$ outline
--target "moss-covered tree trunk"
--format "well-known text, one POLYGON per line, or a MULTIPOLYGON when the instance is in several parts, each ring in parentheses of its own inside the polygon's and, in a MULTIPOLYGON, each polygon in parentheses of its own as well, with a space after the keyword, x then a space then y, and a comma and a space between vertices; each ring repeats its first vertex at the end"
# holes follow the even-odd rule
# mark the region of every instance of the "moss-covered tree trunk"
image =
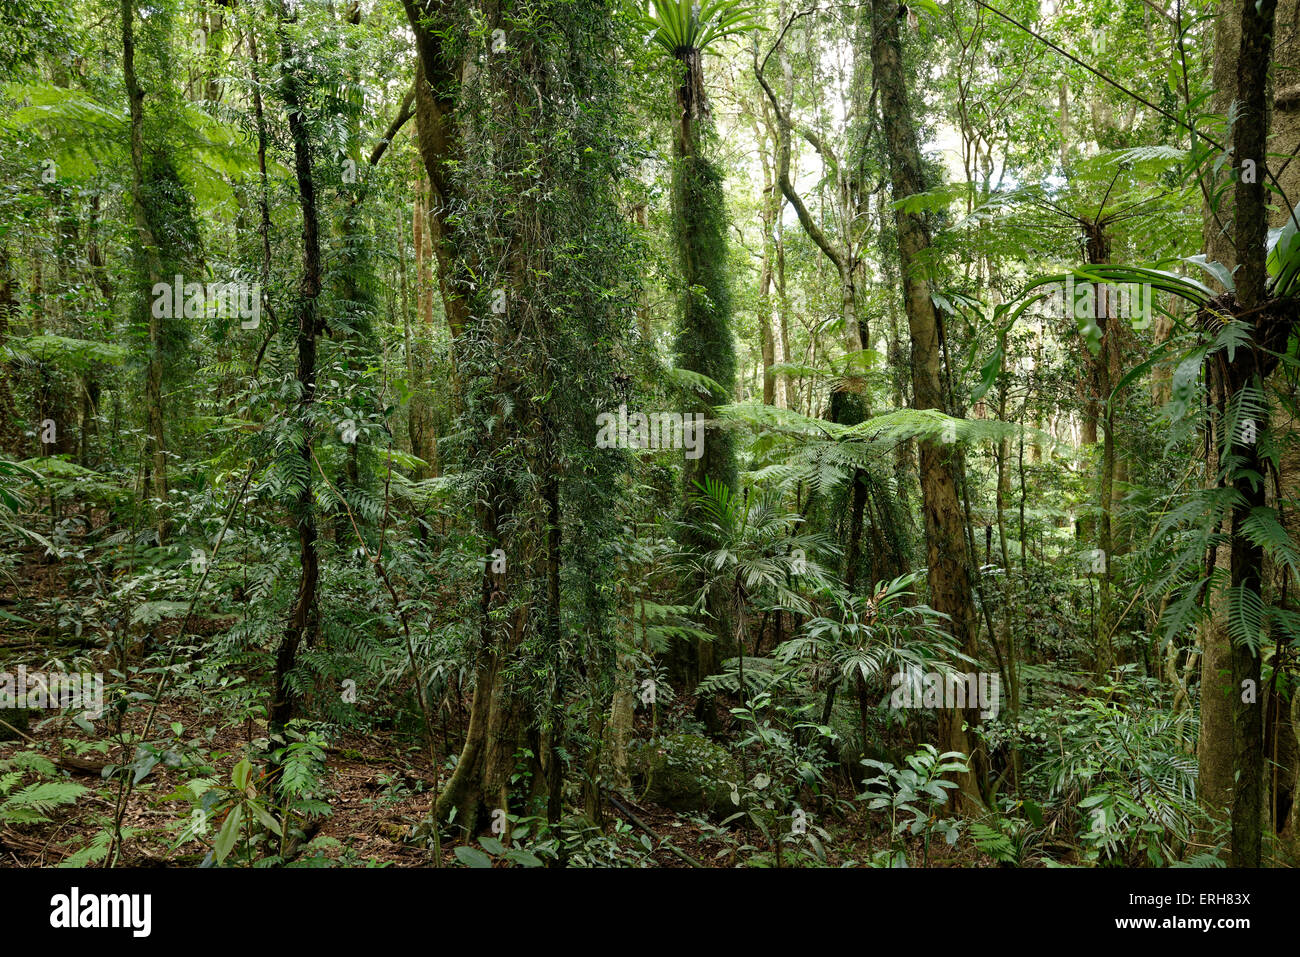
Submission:
MULTIPOLYGON (((964 516, 958 494, 958 460, 953 447, 930 438, 919 443, 921 484, 931 605, 947 616, 952 635, 965 653, 978 659, 978 629, 963 528, 964 516)), ((883 133, 889 158, 895 203, 924 191, 917 130, 909 100, 898 32, 897 5, 891 0, 873 0, 873 68, 880 99, 883 133)), ((913 406, 918 409, 946 409, 942 384, 940 326, 923 265, 930 241, 920 215, 896 209, 895 216, 906 313, 911 338, 913 406)), ((971 773, 961 776, 959 788, 969 802, 979 805, 988 762, 962 724, 979 724, 978 708, 940 712, 941 750, 961 751, 971 756, 971 773)))
MULTIPOLYGON (((15 458, 24 458, 25 440, 19 428, 17 407, 11 388, 11 368, 9 362, 0 362, 0 452, 15 458)), ((18 306, 10 257, 8 247, 0 243, 0 350, 4 347, 9 337, 11 317, 18 315, 18 306)))
MULTIPOLYGON (((704 155, 704 142, 710 129, 710 113, 704 85, 701 50, 686 48, 677 53, 682 78, 677 89, 677 114, 674 126, 673 216, 681 286, 679 320, 674 343, 676 361, 681 368, 710 377, 724 390, 710 401, 698 396, 694 407, 683 411, 711 416, 712 403, 732 400, 735 387, 736 359, 731 330, 732 303, 728 263, 727 217, 722 171, 704 155)), ((687 522, 686 546, 706 547, 692 531, 693 501, 709 483, 737 490, 737 467, 733 438, 727 430, 707 426, 702 441, 702 453, 697 459, 685 459, 683 471, 683 513, 687 522)), ((730 655, 734 645, 725 595, 709 595, 706 607, 713 621, 713 641, 699 640, 691 648, 675 648, 669 671, 682 680, 698 680, 716 671, 717 661, 730 655)), ((701 702, 700 715, 711 724, 715 714, 707 702, 701 702)))
POLYGON ((123 49, 123 73, 129 109, 132 213, 142 262, 135 301, 138 320, 148 333, 148 354, 145 376, 145 402, 146 430, 151 458, 152 495, 158 505, 158 531, 160 542, 167 537, 168 463, 162 392, 163 368, 163 339, 162 320, 150 305, 155 285, 163 281, 164 271, 150 216, 145 184, 144 128, 144 93, 138 81, 135 62, 135 0, 121 0, 120 8, 123 49))
MULTIPOLYGON (((704 155, 702 145, 707 129, 709 113, 703 83, 700 52, 690 49, 682 55, 683 80, 678 89, 679 120, 675 126, 675 166, 672 198, 682 287, 680 320, 675 341, 676 359, 682 368, 710 377, 726 390, 716 401, 730 401, 735 388, 736 360, 731 330, 732 304, 728 265, 727 217, 722 171, 704 155)), ((684 491, 689 500, 707 478, 735 490, 737 473, 734 445, 729 432, 709 427, 704 436, 702 456, 685 460, 684 491)), ((702 403, 693 411, 710 412, 710 404, 702 403)))

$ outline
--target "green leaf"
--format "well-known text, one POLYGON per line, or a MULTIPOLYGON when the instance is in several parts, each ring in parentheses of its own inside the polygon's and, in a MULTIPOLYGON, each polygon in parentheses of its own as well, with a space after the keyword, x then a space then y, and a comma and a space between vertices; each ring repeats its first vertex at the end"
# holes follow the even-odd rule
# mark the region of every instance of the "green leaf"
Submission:
POLYGON ((219 866, 232 851, 239 834, 239 830, 243 820, 243 811, 242 806, 237 804, 231 809, 220 830, 213 847, 214 860, 219 866))
POLYGON ((532 853, 524 849, 515 848, 507 850, 505 855, 508 859, 525 867, 539 867, 543 866, 543 862, 532 853))
POLYGON ((499 856, 505 854, 506 849, 499 839, 492 837, 483 836, 478 838, 479 844, 490 854, 499 856))
POLYGON ((1029 819, 1034 826, 1041 828, 1045 826, 1044 818, 1041 809, 1036 803, 1027 800, 1023 802, 1023 807, 1029 819))
POLYGON ((1223 264, 1216 261, 1210 261, 1203 253, 1191 257, 1187 257, 1183 260, 1195 265, 1204 270, 1216 280, 1226 291, 1235 291, 1235 281, 1231 270, 1223 264))
POLYGON ((971 391, 971 402, 978 402, 990 389, 994 384, 1002 366, 1005 348, 1005 335, 998 335, 996 348, 993 353, 981 368, 980 383, 971 391))
POLYGON ((261 824, 278 837, 282 836, 283 832, 280 824, 273 815, 258 803, 254 802, 249 802, 249 807, 255 817, 261 824))
POLYGON ((489 868, 493 865, 491 858, 481 850, 467 845, 456 846, 453 853, 462 863, 471 868, 489 868))
POLYGON ((134 772, 133 784, 139 784, 159 762, 159 755, 154 751, 141 747, 137 752, 131 767, 134 772))

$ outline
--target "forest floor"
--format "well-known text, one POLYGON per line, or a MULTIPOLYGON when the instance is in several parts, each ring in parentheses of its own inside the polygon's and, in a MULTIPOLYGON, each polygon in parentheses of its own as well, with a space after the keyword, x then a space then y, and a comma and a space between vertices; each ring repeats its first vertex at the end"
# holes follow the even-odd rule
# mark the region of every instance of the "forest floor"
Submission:
MULTIPOLYGON (((333 838, 339 845, 324 856, 356 866, 430 867, 431 851, 408 840, 414 828, 427 817, 431 801, 428 772, 404 740, 384 733, 346 734, 330 750, 323 780, 332 814, 311 824, 308 835, 333 838)), ((206 847, 198 840, 173 848, 171 838, 183 828, 192 805, 173 793, 183 778, 177 770, 158 766, 147 783, 136 788, 123 819, 123 826, 138 833, 126 843, 121 864, 128 867, 194 866, 206 847)), ((51 813, 52 822, 0 828, 0 866, 53 867, 95 838, 114 809, 115 785, 51 813)), ((655 834, 649 856, 654 866, 677 868, 692 866, 668 848, 673 845, 704 867, 729 867, 737 863, 736 843, 721 840, 704 819, 622 796, 618 800, 655 834)), ((94 787, 104 764, 120 760, 119 752, 92 750, 104 740, 83 736, 79 741, 88 749, 79 754, 68 729, 51 722, 33 727, 27 740, 0 741, 0 761, 20 750, 35 750, 52 758, 73 780, 94 787)), ((827 847, 827 863, 835 867, 849 861, 866 862, 881 845, 880 826, 860 811, 829 827, 838 839, 827 847)), ((930 862, 933 866, 979 866, 982 862, 968 851, 954 855, 948 846, 932 846, 930 862)), ((228 751, 230 767, 242 756, 247 740, 233 731, 219 732, 210 743, 214 749, 228 751)), ((185 723, 202 718, 174 702, 168 705, 168 717, 185 723)), ((443 863, 454 865, 453 842, 443 839, 443 863)), ((607 823, 628 818, 613 806, 606 805, 607 823)), ((918 841, 915 859, 922 858, 918 841)))
MULTIPOLYGON (((409 729, 381 729, 340 733, 330 742, 319 784, 330 813, 306 825, 306 838, 329 838, 318 864, 367 867, 426 867, 432 865, 432 851, 410 838, 431 807, 433 773, 427 755, 409 729)), ((119 784, 103 779, 103 767, 132 761, 119 744, 122 735, 106 714, 88 733, 67 715, 33 719, 26 730, 0 726, 0 762, 21 751, 34 751, 53 761, 68 779, 91 789, 74 804, 51 809, 48 822, 0 826, 0 867, 53 867, 98 838, 101 842, 115 811, 119 784)), ((753 853, 764 843, 756 830, 638 801, 634 793, 617 796, 626 813, 608 801, 604 808, 606 829, 620 820, 633 838, 651 837, 643 866, 692 867, 683 854, 702 867, 729 867, 743 862, 741 847, 753 853)), ((194 806, 177 790, 194 772, 160 763, 132 793, 121 823, 133 836, 123 844, 121 867, 195 866, 208 847, 200 839, 175 844, 194 806)), ((223 782, 240 759, 257 754, 254 741, 265 734, 265 722, 254 719, 235 725, 193 695, 164 695, 152 726, 153 735, 177 724, 223 782)), ((32 672, 74 654, 107 675, 113 666, 100 642, 88 631, 77 637, 54 635, 62 629, 0 619, 0 670, 13 670, 22 663, 32 672)), ((24 608, 69 592, 68 568, 30 551, 0 571, 0 610, 24 608)), ((825 842, 826 864, 865 863, 885 844, 883 821, 855 804, 850 811, 822 816, 819 822, 835 839, 825 842)), ((987 866, 968 847, 958 852, 940 842, 927 855, 930 866, 987 866)), ((138 706, 125 712, 122 730, 141 734, 150 709, 138 706)), ((173 619, 155 628, 154 640, 171 638, 181 623, 173 619)), ((443 864, 456 864, 454 841, 443 839, 443 864)), ((233 618, 208 618, 204 631, 228 626, 233 618)), ((919 843, 908 839, 909 860, 924 859, 919 843)), ((437 742, 443 755, 458 744, 454 738, 437 742)))

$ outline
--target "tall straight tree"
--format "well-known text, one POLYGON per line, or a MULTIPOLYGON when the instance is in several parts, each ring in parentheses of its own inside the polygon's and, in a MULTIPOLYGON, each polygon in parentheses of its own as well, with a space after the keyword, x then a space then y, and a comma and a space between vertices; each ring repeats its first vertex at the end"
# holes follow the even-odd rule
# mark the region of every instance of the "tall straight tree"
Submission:
POLYGON ((296 701, 289 675, 295 665, 298 649, 304 643, 310 646, 319 627, 318 593, 320 569, 312 478, 315 470, 313 447, 313 406, 315 402, 317 343, 324 326, 316 305, 322 286, 320 230, 309 123, 304 104, 306 100, 300 62, 296 57, 286 27, 289 16, 281 5, 278 29, 281 55, 281 93, 288 118, 302 226, 301 237, 301 268, 294 311, 296 328, 298 404, 295 429, 301 468, 293 471, 297 492, 291 512, 298 532, 300 573, 298 589, 290 611, 290 617, 276 653, 273 695, 269 716, 272 730, 280 730, 294 715, 296 701))
MULTIPOLYGON (((1198 800, 1208 811, 1217 816, 1230 806, 1233 781, 1232 729, 1231 640, 1227 628, 1227 600, 1220 590, 1210 594, 1210 612, 1199 625, 1202 652, 1200 730, 1197 747, 1198 769, 1198 800)), ((1212 112, 1225 116, 1236 96, 1236 66, 1240 43, 1240 18, 1225 3, 1214 24, 1214 93, 1211 102, 1212 112)), ((1203 211, 1203 247, 1207 257, 1233 271, 1238 263, 1230 225, 1234 194, 1229 188, 1215 202, 1207 190, 1203 211)), ((1225 516, 1212 560, 1217 568, 1231 567, 1230 524, 1225 516)), ((1219 467, 1216 442, 1207 446, 1206 480, 1213 483, 1219 467)))
MULTIPOLYGON (((712 127, 703 71, 703 55, 713 43, 751 27, 750 9, 735 2, 677 0, 654 5, 643 21, 653 32, 654 41, 678 64, 681 72, 676 91, 676 114, 673 126, 674 159, 672 205, 681 287, 679 323, 674 343, 679 367, 708 376, 725 390, 723 401, 730 398, 735 387, 736 358, 731 326, 732 298, 728 265, 727 221, 722 170, 705 155, 705 142, 712 127)), ((736 462, 733 441, 725 431, 711 430, 705 436, 703 454, 697 460, 687 460, 683 477, 687 500, 696 493, 697 484, 709 480, 736 488, 736 462)))
MULTIPOLYGON (((728 265, 727 215, 722 170, 705 155, 705 144, 712 125, 703 72, 703 55, 712 43, 751 27, 750 8, 728 0, 681 1, 653 4, 642 19, 657 45, 673 59, 680 71, 673 128, 674 154, 672 196, 673 223, 681 285, 678 324, 673 346, 679 368, 708 377, 723 390, 716 401, 730 401, 735 390, 736 358, 732 329, 732 294, 728 265)), ((683 471, 683 500, 689 537, 693 502, 702 487, 714 484, 736 490, 737 468, 733 438, 726 430, 708 429, 702 439, 702 454, 696 459, 687 459, 683 471)), ((704 677, 714 670, 714 642, 700 641, 694 649, 695 676, 704 677)), ((715 633, 724 650, 732 637, 720 602, 709 601, 710 611, 718 619, 715 633)), ((709 412, 709 403, 704 402, 694 411, 709 412)), ((687 545, 703 546, 702 542, 688 540, 687 545)))
POLYGON ((1207 192, 1204 212, 1206 249, 1209 257, 1235 270, 1235 289, 1201 317, 1209 332, 1221 336, 1228 322, 1245 331, 1231 349, 1218 349, 1205 368, 1214 426, 1207 471, 1210 483, 1233 491, 1232 506, 1222 518, 1220 543, 1211 555, 1211 567, 1227 577, 1226 584, 1209 588, 1210 615, 1202 631, 1202 718, 1198 748, 1202 801, 1212 813, 1230 807, 1232 865, 1257 868, 1262 858, 1265 765, 1263 713, 1267 696, 1262 686, 1263 625, 1252 609, 1265 609, 1265 547, 1254 527, 1269 510, 1267 478, 1277 467, 1277 423, 1264 421, 1268 380, 1294 326, 1294 306, 1272 302, 1266 265, 1268 218, 1267 190, 1276 186, 1268 167, 1270 121, 1269 80, 1277 0, 1243 0, 1223 4, 1216 27, 1214 78, 1236 95, 1220 90, 1217 105, 1237 113, 1230 132, 1235 182, 1221 203, 1207 192), (1250 417, 1250 429, 1242 429, 1242 419, 1250 417))
MULTIPOLYGON (((904 9, 894 0, 872 0, 872 58, 875 84, 879 92, 883 134, 890 163, 905 309, 910 333, 914 408, 946 410, 941 371, 943 359, 939 318, 931 294, 924 261, 931 242, 920 213, 904 211, 901 202, 924 191, 918 133, 909 99, 898 26, 904 9)), ((920 482, 922 491, 930 599, 933 608, 948 616, 948 625, 960 648, 973 658, 977 657, 978 626, 964 534, 964 517, 958 492, 959 462, 956 447, 930 438, 920 441, 920 482)), ((973 727, 979 722, 978 709, 950 709, 940 715, 942 749, 969 754, 971 773, 962 776, 961 791, 969 802, 979 803, 988 759, 974 748, 963 723, 973 727)))
POLYGON ((175 108, 170 51, 172 14, 165 5, 144 22, 147 55, 137 62, 137 53, 141 48, 135 25, 135 0, 120 0, 123 76, 128 102, 131 175, 131 209, 136 238, 136 287, 132 311, 136 326, 147 335, 144 399, 148 456, 146 467, 157 508, 158 539, 166 539, 170 524, 166 508, 169 495, 168 452, 165 427, 164 386, 166 351, 183 332, 184 323, 174 322, 167 328, 153 302, 158 285, 172 279, 198 251, 198 239, 189 199, 176 171, 168 144, 161 139, 168 122, 167 114, 175 108), (145 110, 146 91, 140 77, 148 77, 151 110, 145 110))
MULTIPOLYGON (((1231 821, 1232 864, 1238 867, 1259 867, 1261 859, 1263 756, 1260 648, 1230 624, 1233 689, 1233 767, 1235 780, 1231 821)), ((1268 164, 1268 82, 1277 0, 1240 0, 1240 49, 1237 67, 1237 105, 1242 114, 1233 127, 1233 152, 1238 164, 1251 159, 1259 168, 1268 164)), ((1236 429, 1223 440, 1232 484, 1239 496, 1231 517, 1230 603, 1261 603, 1264 548, 1245 528, 1255 510, 1266 507, 1265 467, 1258 428, 1253 436, 1236 429)), ((1267 298, 1265 259, 1268 222, 1266 183, 1263 177, 1238 175, 1234 195, 1234 242, 1238 268, 1236 283, 1237 310, 1247 316, 1257 311, 1267 298)), ((1263 395, 1265 379, 1285 338, 1277 339, 1276 329, 1260 326, 1268 320, 1255 319, 1251 347, 1230 356, 1217 373, 1219 393, 1228 401, 1241 404, 1247 390, 1263 395)))

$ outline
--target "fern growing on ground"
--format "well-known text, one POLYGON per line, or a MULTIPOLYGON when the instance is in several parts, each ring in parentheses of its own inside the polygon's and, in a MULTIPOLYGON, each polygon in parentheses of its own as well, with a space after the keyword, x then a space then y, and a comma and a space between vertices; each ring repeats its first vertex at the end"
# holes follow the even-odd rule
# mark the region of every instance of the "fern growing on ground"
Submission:
POLYGON ((57 774, 54 764, 47 759, 32 752, 23 752, 0 764, 0 825, 40 823, 50 820, 49 813, 58 807, 74 804, 88 789, 84 786, 63 780, 45 781, 39 780, 24 787, 19 786, 29 771, 41 778, 57 774))

